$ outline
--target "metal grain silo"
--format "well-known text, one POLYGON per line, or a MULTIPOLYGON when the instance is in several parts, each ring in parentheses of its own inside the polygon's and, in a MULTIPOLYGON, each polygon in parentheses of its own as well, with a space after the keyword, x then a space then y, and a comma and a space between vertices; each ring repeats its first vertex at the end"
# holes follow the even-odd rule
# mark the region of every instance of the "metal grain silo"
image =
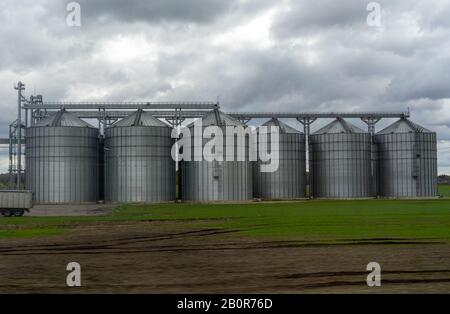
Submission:
POLYGON ((312 182, 312 195, 317 198, 365 198, 374 196, 372 191, 371 164, 371 138, 369 134, 363 130, 347 122, 339 118, 311 135, 309 140, 311 180, 312 182))
POLYGON ((436 133, 426 129, 406 119, 401 119, 379 132, 373 137, 377 148, 378 188, 378 192, 381 197, 390 197, 394 198, 409 197, 433 197, 437 195, 437 156, 436 133))
POLYGON ((138 111, 119 121, 105 131, 105 200, 111 202, 136 202, 151 203, 166 202, 175 200, 176 185, 175 180, 175 162, 171 156, 171 149, 174 141, 171 137, 171 127, 142 110, 138 111))
MULTIPOLYGON (((291 127, 275 118, 274 118, 263 124, 263 126, 279 128, 279 164, 278 169, 274 172, 261 172, 261 165, 264 163, 259 160, 255 162, 254 173, 254 180, 253 184, 255 197, 266 199, 287 199, 304 198, 306 190, 306 174, 305 135, 299 131, 291 127)), ((270 150, 270 137, 268 137, 268 146, 270 150)))
MULTIPOLYGON (((224 135, 223 142, 223 151, 224 161, 206 161, 203 157, 201 161, 194 161, 194 144, 192 140, 192 156, 191 161, 182 161, 180 164, 182 179, 182 199, 188 201, 197 201, 201 202, 216 201, 231 201, 252 200, 252 169, 248 151, 249 147, 249 138, 246 139, 244 146, 246 152, 245 161, 238 161, 235 157, 234 161, 226 161, 225 157, 227 153, 225 135, 227 126, 232 126, 245 127, 245 125, 231 117, 217 110, 213 110, 202 118, 203 131, 207 126, 216 126, 220 127, 224 135)), ((202 139, 202 149, 208 140, 202 139)), ((235 141, 234 151, 236 154, 237 148, 237 141, 235 141)), ((193 136, 193 125, 189 127, 193 136)), ((201 136, 199 133, 194 136, 201 136)))
POLYGON ((62 110, 42 120, 26 130, 26 181, 27 189, 33 191, 35 203, 40 204, 63 203, 83 203, 96 202, 98 198, 98 130, 67 111, 62 110))

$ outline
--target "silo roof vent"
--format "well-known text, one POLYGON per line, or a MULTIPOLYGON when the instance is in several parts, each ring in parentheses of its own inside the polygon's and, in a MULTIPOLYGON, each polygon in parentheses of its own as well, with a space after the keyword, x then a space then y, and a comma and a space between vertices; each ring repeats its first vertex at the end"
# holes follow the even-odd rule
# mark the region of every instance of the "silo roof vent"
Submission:
POLYGON ((337 119, 333 121, 327 125, 317 131, 313 133, 313 135, 326 134, 335 134, 344 133, 348 134, 359 133, 367 133, 366 131, 348 122, 341 118, 337 118, 337 119))
POLYGON ((272 118, 272 119, 263 124, 263 126, 278 126, 280 129, 280 133, 286 134, 287 133, 302 134, 302 132, 301 132, 281 121, 276 118, 272 118))
POLYGON ((76 127, 82 127, 95 128, 95 127, 77 117, 75 114, 68 112, 64 109, 62 109, 39 121, 34 124, 35 127, 53 127, 57 126, 76 127))
POLYGON ((401 118, 401 119, 395 122, 389 126, 382 130, 377 133, 378 134, 385 134, 406 133, 435 133, 431 131, 405 118, 401 118))
MULTIPOLYGON (((202 118, 202 125, 203 127, 208 126, 245 126, 245 124, 244 124, 232 117, 220 111, 220 110, 215 109, 210 112, 209 112, 204 116, 202 118)), ((193 123, 188 126, 190 127, 194 125, 193 123)))
POLYGON ((137 111, 132 113, 128 116, 119 121, 112 125, 112 127, 120 127, 141 126, 146 126, 165 127, 169 127, 167 124, 161 121, 153 116, 149 113, 141 109, 137 110, 137 111))

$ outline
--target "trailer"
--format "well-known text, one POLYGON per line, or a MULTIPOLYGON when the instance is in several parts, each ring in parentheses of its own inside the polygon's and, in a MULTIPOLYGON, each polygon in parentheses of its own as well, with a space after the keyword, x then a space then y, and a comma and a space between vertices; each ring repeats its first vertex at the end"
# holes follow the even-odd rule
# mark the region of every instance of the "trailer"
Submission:
POLYGON ((32 192, 25 190, 0 190, 0 212, 2 216, 7 217, 14 217, 23 216, 25 212, 29 212, 32 207, 32 192))

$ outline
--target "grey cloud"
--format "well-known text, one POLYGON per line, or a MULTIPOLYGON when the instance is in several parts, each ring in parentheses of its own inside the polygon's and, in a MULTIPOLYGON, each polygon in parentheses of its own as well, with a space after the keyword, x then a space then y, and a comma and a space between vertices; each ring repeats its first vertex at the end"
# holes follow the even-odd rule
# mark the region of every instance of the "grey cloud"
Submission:
POLYGON ((400 73, 394 78, 389 87, 388 92, 393 99, 407 101, 415 99, 426 98, 436 100, 447 98, 450 98, 450 90, 448 87, 448 83, 450 80, 450 74, 448 70, 450 67, 450 59, 441 59, 437 58, 435 60, 421 63, 419 60, 408 68, 402 73, 400 73))
MULTIPOLYGON (((6 136, 8 124, 14 119, 16 95, 12 87, 13 81, 23 80, 27 85, 26 94, 42 93, 47 100, 85 99, 140 100, 215 100, 218 95, 225 111, 317 111, 404 110, 409 106, 413 112, 412 120, 438 132, 439 140, 450 140, 450 96, 448 86, 450 67, 449 24, 446 18, 450 5, 445 1, 435 1, 433 7, 422 1, 380 1, 383 11, 383 29, 379 31, 366 26, 366 1, 355 0, 333 1, 300 0, 296 1, 253 1, 231 0, 155 1, 81 0, 83 27, 71 29, 65 25, 65 1, 45 0, 38 3, 28 0, 19 9, 13 0, 4 0, 0 5, 0 40, 3 44, 0 48, 0 108, 6 112, 0 118, 2 136, 6 136), (134 60, 116 63, 105 60, 104 44, 114 42, 120 36, 133 39, 137 35, 156 49, 154 60, 134 60), (239 36, 229 38, 229 43, 215 44, 214 39, 261 16, 270 9, 276 9, 269 35, 272 44, 259 46, 253 42, 239 42, 239 36)), ((449 163, 450 155, 440 154, 440 168, 449 163)), ((386 119, 378 125, 377 130, 393 121, 386 119)), ((327 121, 317 121, 314 128, 327 121)))
POLYGON ((84 18, 87 24, 96 21, 109 22, 117 20, 124 22, 128 22, 143 21, 149 23, 158 23, 164 21, 173 21, 199 23, 208 23, 212 21, 217 17, 225 14, 231 10, 236 1, 206 0, 192 0, 188 1, 178 0, 154 0, 150 1, 132 0, 127 1, 115 0, 79 0, 81 6, 84 18))
POLYGON ((337 2, 333 0, 314 1, 304 0, 290 1, 290 11, 287 13, 281 13, 277 22, 273 28, 275 34, 282 37, 289 37, 301 33, 320 32, 323 28, 336 27, 350 27, 354 24, 366 23, 367 12, 366 7, 368 2, 357 0, 344 0, 337 2))

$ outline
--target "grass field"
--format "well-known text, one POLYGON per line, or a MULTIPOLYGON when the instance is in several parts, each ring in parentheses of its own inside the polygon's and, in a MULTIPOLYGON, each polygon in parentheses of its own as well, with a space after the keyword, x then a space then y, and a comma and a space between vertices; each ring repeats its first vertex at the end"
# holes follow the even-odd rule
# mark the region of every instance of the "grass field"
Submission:
POLYGON ((450 197, 450 185, 439 185, 438 188, 438 194, 444 197, 450 197))
POLYGON ((64 234, 79 226, 85 226, 138 221, 188 221, 203 228, 213 228, 238 230, 240 235, 305 241, 314 243, 318 242, 337 243, 362 240, 385 241, 389 240, 400 241, 450 241, 450 199, 438 199, 436 200, 372 200, 350 201, 315 201, 293 202, 234 204, 173 204, 151 205, 123 205, 114 210, 110 216, 100 217, 36 217, 4 218, 0 219, 0 238, 11 237, 28 237, 47 236, 64 234))
POLYGON ((65 293, 69 292, 98 293, 385 293, 449 293, 450 286, 450 198, 429 200, 316 201, 202 205, 196 204, 121 205, 106 216, 62 217, 36 217, 0 218, 0 293, 65 293), (83 286, 75 291, 65 285, 66 265, 72 261, 79 262, 83 269, 83 286), (368 288, 366 282, 366 265, 373 260, 382 265, 382 287, 368 288))

